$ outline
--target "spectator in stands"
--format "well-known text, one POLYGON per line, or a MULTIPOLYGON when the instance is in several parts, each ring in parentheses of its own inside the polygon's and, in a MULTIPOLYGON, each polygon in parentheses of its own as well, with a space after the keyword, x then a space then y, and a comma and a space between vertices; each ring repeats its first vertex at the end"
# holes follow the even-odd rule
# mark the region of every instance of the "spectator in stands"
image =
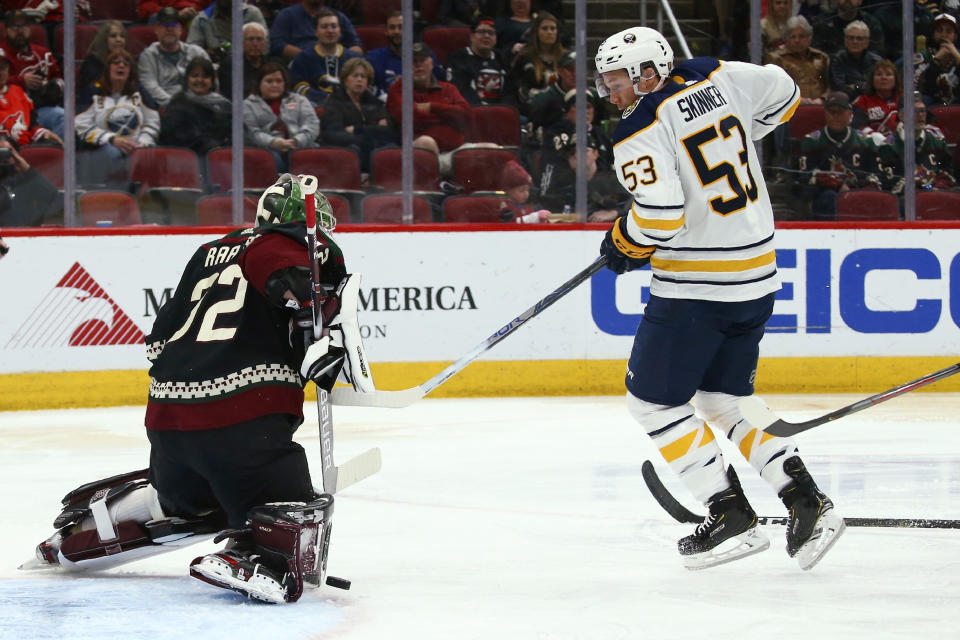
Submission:
MULTIPOLYGON (((915 181, 917 190, 934 190, 951 189, 957 184, 953 174, 952 158, 946 141, 939 129, 926 123, 927 109, 920 96, 916 95, 914 100, 915 114, 915 150, 916 158, 915 181)), ((884 175, 884 187, 895 195, 902 195, 904 188, 904 145, 905 133, 903 123, 903 96, 899 101, 898 117, 900 121, 896 126, 894 131, 879 148, 884 175)))
MULTIPOLYGON (((872 14, 882 25, 884 32, 884 39, 887 47, 886 58, 897 61, 902 57, 903 21, 903 7, 902 2, 881 2, 872 4, 869 9, 872 14)), ((936 16, 941 13, 939 0, 913 0, 913 12, 914 34, 926 36, 933 31, 932 25, 936 16)))
MULTIPOLYGON (((258 89, 258 77, 261 66, 272 59, 267 56, 267 31, 260 23, 246 23, 243 27, 243 95, 247 96, 258 89)), ((221 94, 228 97, 232 95, 232 57, 228 56, 220 64, 218 71, 219 86, 221 94)))
POLYGON ((480 2, 477 0, 438 0, 437 7, 436 20, 437 24, 445 26, 462 27, 467 27, 473 24, 481 14, 480 7, 480 2))
POLYGON ((165 6, 157 15, 156 33, 159 40, 146 48, 139 56, 138 71, 140 82, 156 103, 161 107, 165 107, 175 93, 179 91, 183 83, 184 72, 188 63, 195 57, 208 58, 207 53, 200 47, 179 40, 182 28, 175 8, 165 6))
POLYGON ((340 25, 336 13, 327 9, 323 9, 315 15, 315 31, 317 38, 316 42, 312 47, 303 49, 292 61, 289 68, 294 91, 304 96, 315 106, 322 106, 329 96, 339 84, 339 73, 344 61, 360 56, 338 44, 340 37, 340 25))
POLYGON ((852 189, 867 188, 878 189, 880 185, 878 149, 869 135, 862 134, 850 126, 853 114, 848 96, 841 92, 831 92, 825 102, 825 127, 807 135, 802 142, 796 166, 802 173, 799 196, 804 200, 812 203, 812 217, 816 220, 836 220, 836 205, 839 194, 852 189))
POLYGON ((11 64, 4 51, 0 47, 0 133, 5 133, 22 146, 44 140, 60 145, 62 141, 60 137, 45 128, 31 125, 33 105, 21 86, 9 83, 11 64))
MULTIPOLYGON (((470 106, 453 84, 436 80, 433 76, 434 65, 431 51, 423 42, 413 44, 413 100, 414 106, 413 121, 415 141, 413 145, 440 153, 451 151, 462 145, 471 119, 470 106)), ((391 87, 388 93, 387 106, 389 113, 398 127, 402 120, 401 104, 403 79, 399 78, 391 87)))
POLYGON ((768 55, 786 42, 789 32, 787 22, 792 13, 792 0, 769 0, 767 15, 761 19, 761 32, 764 56, 768 55))
MULTIPOLYGON (((316 41, 315 17, 324 7, 324 0, 303 0, 299 3, 288 7, 278 12, 270 29, 270 50, 273 55, 282 57, 287 60, 292 60, 304 49, 312 47, 316 41)), ((351 21, 341 11, 333 10, 339 21, 341 36, 339 44, 359 55, 363 55, 362 44, 351 21)))
POLYGON ((937 16, 933 24, 932 40, 931 45, 926 51, 918 52, 920 61, 916 67, 917 87, 931 106, 957 104, 960 100, 960 53, 956 45, 958 35, 956 17, 945 13, 937 16))
POLYGON ((806 18, 802 16, 794 16, 787 20, 788 33, 786 42, 768 55, 766 62, 782 67, 795 80, 801 92, 801 104, 821 104, 830 87, 830 58, 826 53, 810 46, 813 30, 806 18))
POLYGON ((278 173, 286 172, 289 167, 289 152, 304 148, 313 148, 320 131, 319 121, 314 108, 306 98, 289 90, 290 83, 286 67, 279 62, 266 62, 260 70, 258 91, 244 99, 244 119, 246 142, 253 146, 267 149, 274 154, 278 173))
MULTIPOLYGON (((63 0, 8 0, 2 3, 7 9, 20 9, 34 20, 50 24, 62 23, 64 19, 63 12, 63 0)), ((96 0, 76 0, 75 9, 75 20, 79 23, 87 22, 91 15, 91 2, 96 0)))
MULTIPOLYGON (((576 106, 577 90, 571 89, 563 98, 563 116, 543 131, 543 149, 541 160, 542 167, 552 164, 567 164, 568 144, 575 138, 577 113, 576 106)), ((586 108, 587 132, 590 149, 596 150, 598 171, 610 171, 613 163, 613 144, 611 139, 592 123, 598 105, 602 104, 594 89, 587 91, 586 108)))
POLYGON ((822 50, 835 52, 846 37, 848 24, 858 21, 864 23, 868 31, 867 47, 874 53, 881 56, 886 55, 883 26, 874 16, 860 8, 862 0, 841 0, 835 9, 814 22, 814 32, 813 45, 822 50))
POLYGON ((230 146, 232 137, 231 102, 214 90, 215 71, 211 62, 207 58, 197 57, 189 62, 186 69, 182 90, 173 96, 161 118, 160 145, 190 148, 201 157, 215 147, 230 146))
POLYGON ((499 53, 494 48, 496 41, 496 33, 493 20, 487 17, 481 17, 471 27, 470 44, 462 49, 451 52, 446 61, 447 81, 455 85, 466 100, 472 105, 500 105, 515 106, 515 92, 512 87, 507 65, 503 61, 499 53))
POLYGON ((528 203, 532 182, 531 176, 517 160, 510 160, 504 167, 500 175, 499 186, 505 193, 505 197, 501 205, 500 222, 514 222, 523 224, 543 222, 547 222, 550 215, 549 211, 528 203))
POLYGON ((396 141, 396 137, 388 121, 388 115, 383 103, 376 97, 371 89, 374 73, 371 64, 363 58, 354 58, 346 62, 340 72, 340 84, 326 102, 321 122, 322 139, 324 143, 339 146, 352 147, 359 155, 362 173, 370 173, 370 154, 376 148, 396 141))
POLYGON ((77 80, 77 107, 81 110, 88 106, 93 94, 100 89, 95 85, 102 76, 107 56, 114 51, 126 50, 128 37, 126 28, 121 21, 109 20, 101 24, 82 61, 77 80))
POLYGON ((889 60, 881 60, 869 71, 865 91, 853 103, 853 126, 865 133, 876 133, 883 137, 890 135, 897 125, 897 106, 902 90, 899 68, 889 60))
POLYGON ((187 25, 204 7, 209 0, 138 0, 137 7, 139 21, 153 24, 159 20, 159 14, 165 9, 171 9, 176 12, 178 21, 187 25))
POLYGON ((62 139, 64 128, 64 107, 63 85, 60 69, 51 51, 43 46, 31 43, 30 38, 30 28, 33 22, 22 10, 9 11, 5 18, 5 29, 6 41, 0 44, 10 64, 9 84, 21 86, 32 101, 37 125, 55 133, 62 139))
POLYGON ((538 93, 547 89, 558 79, 558 63, 565 50, 559 40, 559 20, 549 13, 541 12, 532 23, 529 42, 517 56, 512 72, 518 83, 518 104, 526 104, 538 93))
MULTIPOLYGON (((0 227, 19 226, 39 226, 49 219, 55 213, 62 211, 62 197, 55 186, 37 170, 31 167, 19 153, 20 146, 6 133, 0 135, 0 227)), ((7 247, 0 239, 0 248, 7 247)), ((0 251, 0 257, 6 252, 0 251)))
POLYGON ((868 71, 883 58, 867 49, 870 39, 870 29, 864 22, 856 20, 847 24, 844 30, 844 48, 833 55, 830 62, 831 88, 836 91, 841 91, 854 98, 860 95, 865 87, 868 71))
POLYGON ((131 54, 123 49, 109 53, 100 83, 100 92, 94 98, 90 107, 75 117, 75 128, 78 139, 85 145, 81 149, 82 161, 77 163, 81 183, 89 185, 107 185, 126 188, 128 163, 127 156, 137 148, 155 146, 159 132, 160 120, 158 112, 147 106, 138 90, 138 84, 131 54))
POLYGON ((573 90, 576 85, 576 77, 575 68, 576 60, 575 51, 567 51, 561 56, 557 66, 557 81, 549 85, 546 90, 539 92, 530 99, 529 104, 521 105, 529 119, 534 141, 542 140, 543 131, 562 119, 566 111, 564 99, 568 91, 573 90))
POLYGON ((510 10, 510 16, 498 18, 495 23, 495 28, 497 32, 497 46, 506 61, 512 61, 523 47, 532 24, 533 20, 531 13, 531 0, 509 0, 510 10))
MULTIPOLYGON (((214 62, 220 63, 225 58, 229 56, 232 37, 232 0, 216 0, 213 4, 198 13, 190 24, 186 42, 203 48, 214 62)), ((262 25, 265 31, 267 25, 261 12, 258 8, 247 2, 242 2, 242 20, 243 24, 254 23, 262 25)))
MULTIPOLYGON (((365 57, 374 69, 375 77, 374 83, 379 98, 385 102, 390 87, 402 73, 402 60, 401 56, 402 36, 402 12, 393 10, 386 18, 385 31, 388 43, 386 46, 374 49, 368 52, 365 57)), ((434 75, 437 80, 443 80, 442 68, 433 53, 431 51, 434 67, 434 75)))
MULTIPOLYGON (((614 172, 597 170, 598 151, 588 140, 586 154, 587 205, 587 220, 593 222, 608 222, 617 219, 630 199, 629 195, 620 187, 614 172)), ((567 213, 576 211, 576 136, 568 140, 565 150, 566 164, 549 165, 540 175, 540 201, 542 206, 550 211, 567 213)))

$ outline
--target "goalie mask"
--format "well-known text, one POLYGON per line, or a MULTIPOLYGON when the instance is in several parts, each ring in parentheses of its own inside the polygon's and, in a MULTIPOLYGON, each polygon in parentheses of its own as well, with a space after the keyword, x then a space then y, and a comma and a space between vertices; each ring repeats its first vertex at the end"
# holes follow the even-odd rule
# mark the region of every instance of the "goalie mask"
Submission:
MULTIPOLYGON (((256 226, 306 220, 305 204, 298 179, 290 174, 282 174, 275 183, 266 189, 259 199, 256 220, 256 226)), ((316 205, 317 227, 326 232, 332 232, 336 226, 336 221, 330 201, 321 192, 316 192, 314 196, 316 205)))
MULTIPOLYGON (((599 46, 595 57, 596 77, 595 82, 600 97, 607 97, 611 92, 604 79, 604 73, 621 69, 627 72, 634 86, 634 92, 638 95, 647 95, 637 90, 637 83, 645 77, 644 70, 648 68, 652 69, 660 81, 653 91, 659 90, 667 79, 673 66, 673 51, 665 37, 656 30, 645 27, 633 27, 609 36, 599 46)), ((647 72, 646 77, 654 77, 647 72)))

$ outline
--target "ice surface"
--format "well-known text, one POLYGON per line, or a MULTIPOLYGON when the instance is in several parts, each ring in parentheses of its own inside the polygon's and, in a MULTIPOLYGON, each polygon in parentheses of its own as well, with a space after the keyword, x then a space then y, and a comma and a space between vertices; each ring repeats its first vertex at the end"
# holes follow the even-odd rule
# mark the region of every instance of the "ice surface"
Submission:
MULTIPOLYGON (((639 473, 643 459, 653 459, 667 487, 690 507, 695 506, 628 414, 622 397, 424 400, 406 409, 336 408, 336 457, 341 462, 375 445, 383 450, 383 471, 338 495, 329 573, 353 580, 350 592, 328 588, 307 593, 298 604, 272 606, 247 601, 187 577, 189 559, 216 546, 209 542, 94 576, 15 570, 50 532, 62 495, 85 482, 147 466, 148 445, 142 427, 143 408, 0 413, 0 639, 167 638, 237 639, 246 637, 383 639, 428 638, 468 639, 773 638, 960 638, 960 530, 902 530, 851 528, 813 572, 802 572, 784 551, 783 527, 767 527, 775 543, 763 554, 699 573, 683 570, 674 542, 692 527, 673 522, 649 497, 639 473)), ((960 518, 960 394, 913 393, 797 437, 808 467, 845 516, 960 518)), ((768 403, 790 421, 805 420, 854 401, 860 396, 767 396, 768 403)), ((735 451, 725 447, 760 515, 782 515, 783 505, 735 451)), ((308 420, 297 436, 319 467, 315 407, 307 406, 308 420)))

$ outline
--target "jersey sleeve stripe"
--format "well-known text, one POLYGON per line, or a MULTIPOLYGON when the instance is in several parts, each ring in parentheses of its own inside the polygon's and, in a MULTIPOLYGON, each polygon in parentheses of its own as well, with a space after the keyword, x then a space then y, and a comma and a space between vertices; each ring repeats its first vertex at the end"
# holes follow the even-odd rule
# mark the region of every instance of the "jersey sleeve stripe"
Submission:
MULTIPOLYGON (((799 103, 800 97, 799 90, 795 82, 794 87, 790 97, 783 103, 762 118, 762 122, 766 124, 768 120, 775 117, 782 112, 792 106, 794 110, 799 103)), ((792 110, 790 112, 792 116, 792 110)))
POLYGON ((631 211, 632 220, 643 230, 648 230, 674 231, 683 227, 685 220, 683 216, 677 219, 665 219, 643 218, 638 215, 636 211, 631 211))
POLYGON ((675 272, 742 272, 765 266, 775 262, 776 258, 775 251, 771 251, 753 258, 736 260, 680 260, 676 259, 652 258, 650 266, 664 271, 675 272))
POLYGON ((662 210, 681 209, 685 208, 683 204, 673 205, 664 205, 660 206, 656 205, 650 205, 644 204, 634 201, 634 206, 646 209, 655 210, 662 210))
POLYGON ((739 286, 751 284, 764 281, 773 277, 778 273, 774 270, 759 277, 743 280, 736 280, 724 281, 697 279, 681 279, 665 277, 663 274, 653 274, 653 279, 672 284, 689 285, 726 286, 739 286))

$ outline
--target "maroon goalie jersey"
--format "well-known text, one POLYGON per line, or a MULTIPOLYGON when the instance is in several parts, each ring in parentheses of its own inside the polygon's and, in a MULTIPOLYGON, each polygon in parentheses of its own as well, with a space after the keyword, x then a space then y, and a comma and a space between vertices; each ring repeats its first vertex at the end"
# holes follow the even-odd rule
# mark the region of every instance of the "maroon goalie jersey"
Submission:
MULTIPOLYGON (((237 231, 201 246, 190 259, 173 296, 160 309, 151 332, 146 338, 147 354, 152 363, 149 373, 151 379, 145 425, 150 430, 194 430, 219 428, 270 414, 284 413, 302 417, 304 379, 298 374, 304 353, 303 334, 291 329, 291 312, 269 303, 264 292, 267 279, 276 271, 293 266, 309 266, 306 244, 306 229, 302 223, 287 223, 237 231)), ((331 238, 318 231, 317 248, 322 284, 333 289, 345 275, 342 252, 331 238)))

